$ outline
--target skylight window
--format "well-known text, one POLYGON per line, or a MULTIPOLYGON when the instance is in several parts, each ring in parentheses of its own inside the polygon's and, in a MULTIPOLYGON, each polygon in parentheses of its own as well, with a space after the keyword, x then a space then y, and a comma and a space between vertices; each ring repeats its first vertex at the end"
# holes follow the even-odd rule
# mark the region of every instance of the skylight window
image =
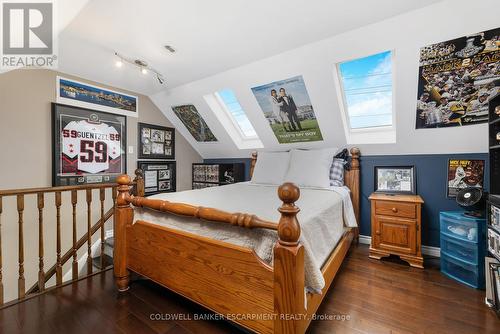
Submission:
POLYGON ((204 98, 207 103, 228 134, 239 149, 251 149, 262 148, 263 145, 251 123, 233 91, 229 89, 224 89, 214 93, 205 95, 204 98))
POLYGON ((366 57, 344 62, 338 64, 338 69, 343 95, 344 109, 347 115, 348 124, 350 129, 362 129, 380 127, 389 127, 393 125, 393 94, 392 71, 392 51, 387 51, 366 57))
POLYGON ((245 112, 242 108, 235 95, 233 91, 229 89, 225 89, 217 92, 216 94, 225 108, 227 112, 231 115, 233 120, 236 124, 244 137, 247 138, 256 138, 257 134, 255 130, 249 120, 245 112))

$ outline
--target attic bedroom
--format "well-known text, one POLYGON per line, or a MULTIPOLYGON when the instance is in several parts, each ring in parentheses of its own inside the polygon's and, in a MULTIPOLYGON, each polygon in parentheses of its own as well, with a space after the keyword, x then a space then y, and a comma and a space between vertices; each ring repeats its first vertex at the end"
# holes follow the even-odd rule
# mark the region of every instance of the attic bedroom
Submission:
POLYGON ((500 333, 500 44, 499 1, 489 0, 268 1, 0 0, 0 333, 289 333, 500 333))

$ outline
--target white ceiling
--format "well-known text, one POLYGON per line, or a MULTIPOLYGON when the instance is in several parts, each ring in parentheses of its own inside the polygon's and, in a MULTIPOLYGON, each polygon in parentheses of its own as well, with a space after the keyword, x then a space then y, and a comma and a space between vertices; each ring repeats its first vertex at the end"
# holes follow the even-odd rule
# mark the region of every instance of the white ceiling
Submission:
POLYGON ((304 0, 145 0, 141 1, 121 0, 90 0, 87 4, 59 36, 59 69, 64 72, 148 95, 202 78, 319 40, 403 13, 438 2, 440 0, 379 0, 375 1, 359 0, 308 1, 304 0), (143 59, 163 74, 167 80, 167 86, 160 86, 155 79, 141 74, 137 69, 127 65, 120 69, 115 67, 114 50, 126 56, 143 59), (178 51, 171 55, 162 46, 166 44, 172 44, 178 51))

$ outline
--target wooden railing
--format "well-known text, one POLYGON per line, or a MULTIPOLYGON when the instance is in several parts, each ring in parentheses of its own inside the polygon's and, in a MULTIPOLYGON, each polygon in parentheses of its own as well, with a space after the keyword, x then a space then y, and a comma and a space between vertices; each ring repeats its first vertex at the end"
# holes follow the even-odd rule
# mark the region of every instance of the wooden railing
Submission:
MULTIPOLYGON (((115 183, 92 185, 0 190, 0 308, 4 307, 23 300, 30 296, 37 295, 48 290, 107 269, 113 263, 105 263, 104 257, 105 243, 105 224, 114 214, 117 192, 115 183), (8 210, 2 206, 6 197, 15 197, 16 203, 15 208, 9 208, 17 211, 18 248, 17 299, 11 300, 5 303, 4 294, 2 243, 2 229, 6 227, 6 223, 14 223, 2 221, 3 215, 8 210), (26 291, 25 264, 25 206, 25 199, 30 196, 35 196, 34 216, 37 217, 38 229, 37 233, 38 247, 38 278, 33 277, 34 284, 26 291), (46 228, 46 200, 53 193, 55 212, 55 228, 56 238, 55 253, 55 263, 46 271, 46 254, 44 253, 46 238, 45 232, 46 228), (80 197, 84 198, 86 205, 86 231, 84 235, 78 238, 77 228, 78 224, 77 205, 80 197), (92 236, 100 231, 100 264, 98 270, 94 269, 92 254, 92 236), (61 227, 71 227, 71 236, 66 236, 72 240, 71 248, 63 253, 61 227), (79 272, 78 259, 79 250, 86 246, 86 274, 81 276, 79 272), (66 272, 71 271, 71 279, 63 283, 63 266, 71 260, 71 265, 66 272), (61 209, 68 208, 71 212, 71 219, 67 221, 62 221, 61 209), (94 200, 100 201, 97 205, 99 209, 94 215, 92 212, 94 200), (48 281, 55 276, 55 285, 47 286, 48 281), (63 203, 64 194, 70 199, 68 203, 63 203), (93 192, 98 192, 98 199, 94 198, 93 192), (105 195, 111 190, 111 198, 105 195), (93 225, 93 216, 98 219, 93 225), (107 200, 110 207, 105 209, 107 200), (86 196, 78 196, 80 192, 86 196)), ((132 184, 136 194, 143 195, 144 191, 142 173, 139 169, 136 173, 136 178, 132 184)))

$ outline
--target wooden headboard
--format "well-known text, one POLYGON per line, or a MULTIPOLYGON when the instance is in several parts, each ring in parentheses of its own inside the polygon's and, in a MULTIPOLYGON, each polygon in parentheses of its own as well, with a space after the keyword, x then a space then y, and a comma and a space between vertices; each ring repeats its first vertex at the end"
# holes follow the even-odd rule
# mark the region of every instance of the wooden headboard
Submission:
MULTIPOLYGON (((351 198, 357 222, 359 225, 360 219, 360 162, 359 164, 360 151, 358 147, 354 147, 350 149, 351 159, 350 168, 345 170, 344 179, 345 185, 350 189, 351 193, 351 198)), ((250 177, 252 177, 255 166, 257 159, 257 152, 253 152, 251 156, 250 173, 250 177)))

